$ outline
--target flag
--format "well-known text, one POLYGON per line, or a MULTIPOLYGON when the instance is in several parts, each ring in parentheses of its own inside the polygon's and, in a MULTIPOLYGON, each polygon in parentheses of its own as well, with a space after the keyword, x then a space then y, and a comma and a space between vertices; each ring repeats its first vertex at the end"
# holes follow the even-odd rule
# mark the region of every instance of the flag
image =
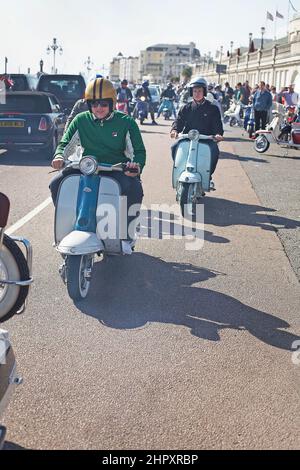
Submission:
POLYGON ((274 21, 274 19, 273 15, 269 12, 267 10, 267 20, 270 19, 268 20, 274 21))
POLYGON ((284 19, 284 16, 277 11, 276 12, 276 17, 282 19, 284 19))
POLYGON ((291 1, 292 0, 289 0, 289 3, 292 8, 295 12, 299 12, 298 11, 293 5, 291 1))

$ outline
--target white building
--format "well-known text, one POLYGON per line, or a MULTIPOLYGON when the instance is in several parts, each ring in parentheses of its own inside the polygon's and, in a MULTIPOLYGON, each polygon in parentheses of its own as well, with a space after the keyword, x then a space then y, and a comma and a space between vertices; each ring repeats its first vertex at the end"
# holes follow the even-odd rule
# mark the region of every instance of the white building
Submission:
POLYGON ((221 64, 226 65, 227 69, 226 73, 219 75, 216 71, 217 62, 208 63, 204 63, 194 66, 194 76, 202 76, 211 82, 220 82, 223 84, 228 80, 231 86, 235 86, 239 82, 245 82, 247 79, 252 87, 262 80, 271 85, 276 86, 277 90, 294 83, 296 91, 300 92, 300 15, 295 15, 290 22, 288 36, 275 41, 267 41, 254 52, 250 52, 246 49, 241 48, 240 53, 235 52, 230 56, 223 59, 221 64))
POLYGON ((165 83, 173 77, 179 77, 184 67, 192 63, 196 63, 200 61, 200 53, 196 46, 192 41, 189 45, 175 44, 159 44, 148 47, 148 48, 140 53, 139 72, 140 81, 147 77, 154 83, 165 83))

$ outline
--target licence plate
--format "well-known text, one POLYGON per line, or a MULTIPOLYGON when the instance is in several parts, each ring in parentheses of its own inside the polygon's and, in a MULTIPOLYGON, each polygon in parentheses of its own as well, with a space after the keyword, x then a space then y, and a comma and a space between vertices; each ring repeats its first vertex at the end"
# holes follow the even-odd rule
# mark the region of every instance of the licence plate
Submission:
POLYGON ((22 121, 0 121, 0 127, 8 127, 19 128, 23 128, 24 126, 24 122, 22 121))

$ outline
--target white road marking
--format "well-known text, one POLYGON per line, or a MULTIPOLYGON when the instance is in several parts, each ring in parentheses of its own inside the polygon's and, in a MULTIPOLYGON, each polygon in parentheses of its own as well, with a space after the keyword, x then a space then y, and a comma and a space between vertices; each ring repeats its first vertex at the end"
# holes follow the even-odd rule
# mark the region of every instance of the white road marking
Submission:
POLYGON ((49 205, 52 201, 51 197, 49 197, 42 203, 18 221, 6 230, 5 232, 7 235, 11 235, 28 222, 38 214, 49 205))

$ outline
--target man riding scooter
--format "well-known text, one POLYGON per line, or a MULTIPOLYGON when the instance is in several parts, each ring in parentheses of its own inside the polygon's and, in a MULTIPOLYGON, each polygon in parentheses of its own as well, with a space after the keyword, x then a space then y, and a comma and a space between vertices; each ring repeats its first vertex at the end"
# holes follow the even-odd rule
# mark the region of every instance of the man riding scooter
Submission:
MULTIPOLYGON (((200 134, 209 136, 213 134, 215 141, 209 140, 202 142, 207 144, 211 150, 212 163, 211 170, 211 175, 213 174, 216 168, 219 156, 219 151, 217 143, 222 141, 224 132, 220 112, 217 106, 214 105, 206 99, 208 86, 206 80, 203 78, 197 78, 192 80, 189 86, 191 98, 192 96, 194 100, 180 109, 177 118, 173 124, 170 136, 176 139, 179 133, 187 134, 191 130, 198 130, 200 134)), ((172 147, 172 158, 175 159, 178 143, 176 142, 172 147)))
MULTIPOLYGON (((135 204, 141 204, 143 193, 141 182, 139 176, 145 164, 146 152, 138 126, 131 117, 115 110, 117 97, 113 84, 108 80, 101 77, 88 83, 85 93, 85 98, 88 105, 89 111, 77 115, 71 123, 58 146, 51 166, 58 171, 64 167, 64 152, 73 139, 79 138, 83 152, 83 156, 94 155, 99 163, 108 164, 127 163, 125 173, 114 172, 113 177, 120 183, 122 194, 126 196, 128 209, 135 204)), ((55 205, 60 182, 66 177, 79 171, 66 167, 51 181, 50 186, 53 201, 55 205)), ((128 223, 135 217, 128 217, 128 223)))
POLYGON ((149 107, 149 110, 152 121, 152 125, 157 125, 154 114, 153 106, 151 94, 149 88, 149 81, 147 80, 141 85, 143 86, 139 88, 136 93, 136 99, 141 101, 141 97, 145 99, 149 107))
POLYGON ((117 90, 117 107, 119 111, 123 111, 129 115, 131 115, 130 104, 133 98, 132 93, 128 86, 128 82, 125 78, 121 83, 121 88, 120 86, 117 90))
POLYGON ((174 102, 177 96, 172 83, 170 82, 167 86, 167 87, 162 93, 160 99, 161 97, 161 102, 160 106, 158 110, 157 117, 158 118, 162 112, 165 106, 164 98, 167 98, 169 101, 171 110, 171 114, 172 112, 176 120, 176 111, 175 107, 174 102))

